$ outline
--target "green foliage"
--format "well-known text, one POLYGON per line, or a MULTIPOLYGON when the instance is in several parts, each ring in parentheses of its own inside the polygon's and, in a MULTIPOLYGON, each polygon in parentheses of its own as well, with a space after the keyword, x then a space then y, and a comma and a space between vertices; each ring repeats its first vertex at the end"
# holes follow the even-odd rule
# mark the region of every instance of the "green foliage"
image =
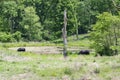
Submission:
POLYGON ((26 36, 24 38, 28 40, 34 40, 32 41, 37 40, 41 40, 42 38, 41 33, 42 35, 41 29, 42 31, 42 27, 39 21, 39 18, 36 14, 35 10, 31 5, 30 7, 26 7, 24 10, 24 14, 23 21, 21 23, 22 27, 23 25, 23 30, 20 32, 24 33, 22 35, 26 36))
POLYGON ((73 71, 71 68, 66 68, 68 67, 64 68, 64 74, 68 75, 72 75, 73 71))
POLYGON ((21 39, 21 32, 18 31, 16 32, 12 35, 15 40, 19 42, 21 39))
POLYGON ((0 32, 0 42, 11 42, 20 41, 21 39, 21 33, 17 31, 17 32, 13 34, 2 32, 0 32))
MULTIPOLYGON (((91 31, 91 25, 96 23, 98 15, 103 13, 104 12, 110 12, 115 15, 118 15, 118 9, 114 5, 113 1, 111 0, 65 0, 67 1, 59 0, 1 0, 0 3, 0 11, 1 9, 0 16, 0 31, 12 34, 16 33, 16 31, 19 31, 21 34, 21 39, 27 41, 34 41, 49 40, 53 40, 61 37, 62 35, 62 29, 64 24, 63 15, 65 9, 67 9, 67 35, 71 35, 76 34, 76 38, 78 39, 78 33, 86 33, 90 31, 91 31)), ((119 0, 114 0, 116 6, 119 6, 119 0)))
POLYGON ((3 42, 10 42, 14 41, 14 39, 10 33, 0 32, 0 41, 3 42))
POLYGON ((119 53, 117 51, 119 50, 111 48, 112 46, 117 47, 119 44, 118 39, 120 34, 119 32, 120 18, 119 20, 118 16, 113 16, 112 14, 105 12, 104 13, 99 15, 98 18, 98 19, 97 23, 93 26, 93 31, 91 33, 91 40, 93 40, 93 47, 95 48, 96 52, 100 54, 101 55, 114 55, 119 53))

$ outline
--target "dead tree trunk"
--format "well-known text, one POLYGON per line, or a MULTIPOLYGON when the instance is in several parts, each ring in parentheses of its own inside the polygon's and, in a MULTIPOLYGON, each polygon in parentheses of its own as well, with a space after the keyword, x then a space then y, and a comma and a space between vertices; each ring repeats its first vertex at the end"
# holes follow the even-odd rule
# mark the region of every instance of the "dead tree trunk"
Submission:
POLYGON ((64 12, 64 26, 62 30, 63 36, 63 45, 64 43, 63 52, 63 56, 66 57, 67 57, 67 29, 66 31, 67 23, 67 13, 65 9, 64 12))

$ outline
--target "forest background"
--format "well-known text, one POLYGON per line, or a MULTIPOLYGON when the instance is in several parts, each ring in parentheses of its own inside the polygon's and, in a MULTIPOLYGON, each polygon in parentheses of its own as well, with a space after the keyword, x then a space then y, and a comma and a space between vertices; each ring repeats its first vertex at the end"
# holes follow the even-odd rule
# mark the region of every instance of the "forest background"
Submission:
POLYGON ((119 44, 120 40, 119 41, 120 35, 120 16, 119 12, 120 8, 120 1, 118 0, 1 0, 0 3, 0 41, 3 42, 10 42, 29 41, 50 41, 61 38, 62 36, 62 30, 64 23, 64 11, 66 8, 67 12, 67 34, 68 36, 72 35, 76 35, 76 39, 78 39, 79 41, 78 34, 80 34, 90 33, 90 38, 93 42, 95 50, 101 54, 106 54, 107 51, 107 55, 116 54, 118 53, 119 44))

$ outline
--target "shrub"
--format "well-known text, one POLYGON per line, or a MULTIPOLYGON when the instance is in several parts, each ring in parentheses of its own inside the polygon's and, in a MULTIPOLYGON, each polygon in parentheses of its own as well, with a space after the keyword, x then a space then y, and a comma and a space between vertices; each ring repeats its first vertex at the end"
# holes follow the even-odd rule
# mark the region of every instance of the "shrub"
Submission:
POLYGON ((9 42, 20 41, 21 39, 21 33, 18 31, 14 33, 13 34, 4 32, 0 32, 0 41, 3 42, 9 42))
POLYGON ((0 41, 3 42, 10 42, 14 41, 14 39, 10 33, 0 32, 0 41))
POLYGON ((12 36, 16 41, 20 41, 21 39, 21 32, 17 31, 18 32, 15 32, 12 36))
POLYGON ((69 75, 73 74, 72 73, 72 69, 70 68, 66 68, 68 67, 64 68, 64 74, 69 75))
POLYGON ((93 45, 92 45, 98 54, 103 55, 107 55, 109 56, 118 54, 118 50, 117 48, 120 43, 119 44, 118 40, 120 37, 120 31, 119 33, 120 27, 120 18, 119 20, 118 16, 113 16, 112 14, 105 12, 104 13, 99 15, 98 17, 97 15, 98 20, 94 26, 93 24, 93 28, 91 34, 91 40, 93 41, 93 45), (113 47, 116 49, 111 48, 113 47))

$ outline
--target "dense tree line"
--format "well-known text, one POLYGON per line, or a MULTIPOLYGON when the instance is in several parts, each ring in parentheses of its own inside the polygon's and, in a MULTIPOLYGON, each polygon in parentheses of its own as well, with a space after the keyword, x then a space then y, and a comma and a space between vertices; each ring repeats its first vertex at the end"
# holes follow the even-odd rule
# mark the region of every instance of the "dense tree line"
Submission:
POLYGON ((3 42, 25 41, 32 41, 51 40, 61 38, 62 34, 62 30, 64 23, 63 15, 66 8, 67 12, 67 35, 76 35, 76 39, 78 39, 78 34, 81 34, 91 32, 91 39, 93 42, 93 46, 98 53, 102 55, 104 54, 111 55, 118 54, 119 43, 120 39, 120 12, 119 13, 120 7, 120 1, 118 0, 0 0, 0 41, 3 42))
MULTIPOLYGON (((68 20, 67 31, 68 35, 78 34, 82 33, 86 33, 91 30, 91 25, 95 24, 97 20, 97 18, 96 16, 104 12, 108 12, 114 14, 112 15, 116 15, 118 14, 117 10, 114 5, 112 1, 113 0, 1 0, 0 3, 0 35, 0 41, 6 42, 9 41, 15 41, 26 40, 33 41, 50 40, 54 39, 59 38, 61 37, 62 33, 61 31, 63 27, 63 15, 64 9, 67 9, 67 22, 68 20), (4 34, 4 38, 3 36, 4 34)), ((115 2, 118 6, 119 4, 119 0, 115 0, 115 2)))

